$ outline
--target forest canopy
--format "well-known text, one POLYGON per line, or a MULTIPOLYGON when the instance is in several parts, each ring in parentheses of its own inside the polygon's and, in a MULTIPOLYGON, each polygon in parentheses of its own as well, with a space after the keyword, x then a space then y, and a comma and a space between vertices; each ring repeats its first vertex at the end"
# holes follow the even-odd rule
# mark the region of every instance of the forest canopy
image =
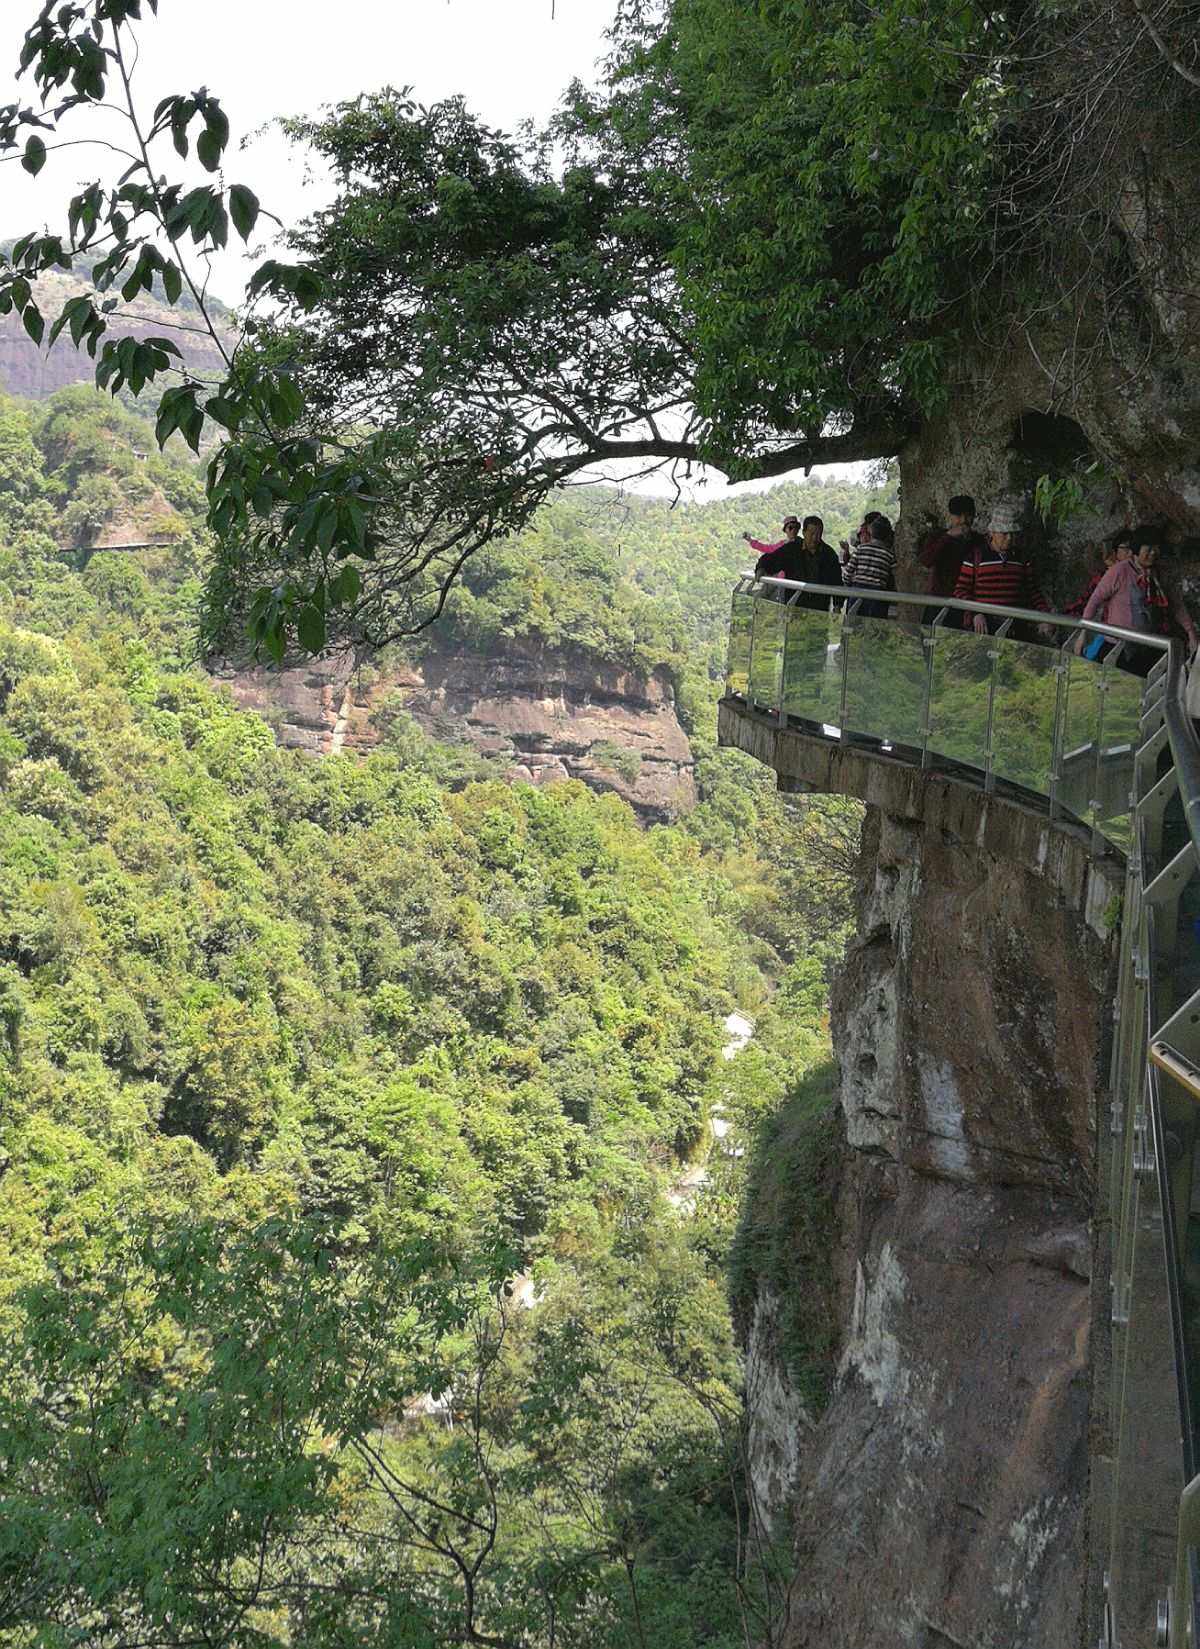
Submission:
MULTIPOLYGON (((667 668, 686 690, 701 802, 686 820, 643 831, 625 804, 574 785, 514 786, 408 727, 383 721, 373 755, 312 760, 277 748, 269 726, 196 671, 195 600, 211 552, 197 467, 180 441, 155 455, 142 418, 85 386, 34 405, 0 398, 0 1627, 0 1645, 210 1644, 219 1649, 490 1643, 503 1649, 695 1649, 732 1649, 780 1618, 786 1556, 765 1539, 743 1475, 739 1368, 725 1278, 754 1140, 783 1109, 807 1156, 830 1135, 826 971, 843 941, 857 804, 830 799, 785 803, 762 766, 713 747, 719 625, 739 526, 796 506, 793 489, 671 516, 665 503, 568 494, 525 534, 477 558, 445 642, 494 654, 530 642, 667 668), (159 545, 133 553, 89 547, 132 518, 153 520, 159 545), (724 1059, 732 1009, 755 1016, 753 1045, 724 1059), (740 1145, 704 1161, 717 1113, 740 1145)), ((816 1264, 808 1304, 789 1321, 787 1355, 810 1401, 821 1402, 833 1363, 816 1264)), ((757 1224, 738 1241, 736 1303, 743 1316, 783 1237, 757 1224)), ((862 512, 861 492, 811 489, 834 523, 862 512)))

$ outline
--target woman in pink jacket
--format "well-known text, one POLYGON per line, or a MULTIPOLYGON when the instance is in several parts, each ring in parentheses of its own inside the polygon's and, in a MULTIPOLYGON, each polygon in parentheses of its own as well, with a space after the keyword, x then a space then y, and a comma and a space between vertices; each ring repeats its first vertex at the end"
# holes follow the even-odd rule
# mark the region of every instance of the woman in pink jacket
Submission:
MULTIPOLYGON (((1144 595, 1139 579, 1138 568, 1132 560, 1124 559, 1118 561, 1105 572, 1084 605, 1082 616, 1085 620, 1095 620, 1129 630, 1146 632, 1150 628, 1144 595)), ((1140 655, 1146 650, 1127 646, 1125 662, 1139 674, 1143 673, 1140 655)), ((1076 652, 1080 653, 1093 638, 1081 630, 1075 645, 1076 652)))

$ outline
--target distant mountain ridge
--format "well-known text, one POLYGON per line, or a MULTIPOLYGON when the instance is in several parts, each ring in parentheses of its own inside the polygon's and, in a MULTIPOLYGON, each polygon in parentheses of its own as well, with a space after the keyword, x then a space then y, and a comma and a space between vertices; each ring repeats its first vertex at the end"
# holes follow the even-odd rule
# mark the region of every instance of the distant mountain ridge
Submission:
MULTIPOLYGON (((19 314, 12 312, 0 317, 0 390, 23 399, 43 400, 67 386, 94 381, 94 362, 85 351, 78 351, 67 336, 60 337, 50 349, 36 345, 26 333, 19 314)), ((214 376, 225 371, 221 353, 201 324, 195 308, 182 303, 174 307, 145 294, 110 317, 110 331, 113 338, 165 336, 177 344, 189 369, 200 376, 214 376)), ((52 323, 68 300, 91 291, 87 280, 73 273, 52 271, 37 280, 33 291, 47 321, 52 323)), ((230 346, 235 337, 230 310, 214 301, 213 314, 221 322, 227 322, 230 346)))

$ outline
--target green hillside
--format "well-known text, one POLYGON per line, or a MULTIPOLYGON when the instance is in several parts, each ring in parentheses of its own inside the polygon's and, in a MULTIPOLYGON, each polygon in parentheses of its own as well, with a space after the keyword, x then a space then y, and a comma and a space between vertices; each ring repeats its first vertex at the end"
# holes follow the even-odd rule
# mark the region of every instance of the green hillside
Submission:
POLYGON ((856 818, 847 803, 787 811, 750 763, 709 748, 719 646, 687 613, 688 588, 716 614, 727 585, 730 523, 637 501, 605 514, 590 494, 569 498, 474 570, 440 646, 530 637, 672 672, 690 694, 704 800, 679 826, 642 831, 625 805, 582 788, 473 783, 409 728, 367 759, 298 757, 190 666, 205 553, 198 482, 188 462, 151 451, 136 416, 77 389, 38 407, 0 406, 0 1168, 0 1644, 437 1645, 483 1628, 498 1645, 736 1644, 774 1607, 779 1556, 739 1557, 737 1530, 751 1514, 740 1466, 739 1372, 724 1276, 748 1158, 719 1157, 691 1214, 666 1195, 707 1146, 715 1106, 743 1143, 828 1063, 824 968, 839 946, 856 818), (79 539, 149 512, 166 549, 79 556, 79 539), (752 1048, 726 1062, 724 1017, 739 1004, 758 1014, 752 1048), (502 1286, 519 1273, 527 1311, 502 1286))

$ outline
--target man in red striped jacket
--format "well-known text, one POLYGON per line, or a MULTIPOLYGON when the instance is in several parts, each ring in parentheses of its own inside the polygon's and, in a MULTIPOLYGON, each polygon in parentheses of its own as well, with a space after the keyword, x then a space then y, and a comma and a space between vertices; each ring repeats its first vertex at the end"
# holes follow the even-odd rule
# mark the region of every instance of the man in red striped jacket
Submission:
MULTIPOLYGON (((1050 610, 1030 563, 1016 553, 1014 540, 1019 526, 1017 508, 1003 501, 995 506, 989 519, 987 548, 976 548, 963 560, 954 591, 954 598, 1001 606, 1030 608, 1045 612, 1050 610)), ((994 626, 983 614, 975 614, 972 621, 976 634, 987 634, 994 626)), ((1053 626, 1038 625, 1039 633, 1048 639, 1054 636, 1053 626)))

